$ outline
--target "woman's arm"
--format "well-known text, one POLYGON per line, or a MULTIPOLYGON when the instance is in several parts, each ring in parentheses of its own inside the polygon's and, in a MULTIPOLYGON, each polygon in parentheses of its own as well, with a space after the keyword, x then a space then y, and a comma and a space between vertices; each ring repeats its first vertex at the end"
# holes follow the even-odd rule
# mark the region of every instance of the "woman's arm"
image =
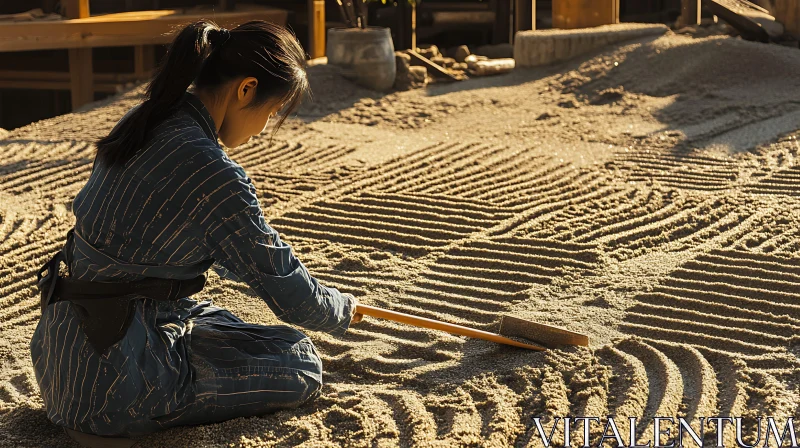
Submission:
POLYGON ((218 262, 216 260, 212 265, 212 267, 219 277, 228 279, 239 282, 242 281, 235 274, 218 262))
POLYGON ((217 160, 211 160, 202 170, 210 174, 202 183, 194 200, 197 204, 190 213, 192 220, 205 232, 205 242, 217 266, 215 270, 222 273, 226 278, 235 278, 248 284, 267 304, 282 321, 313 330, 323 331, 336 335, 343 335, 349 327, 356 300, 350 295, 320 284, 293 253, 291 247, 280 239, 278 232, 266 223, 252 182, 241 166, 223 156, 217 160))

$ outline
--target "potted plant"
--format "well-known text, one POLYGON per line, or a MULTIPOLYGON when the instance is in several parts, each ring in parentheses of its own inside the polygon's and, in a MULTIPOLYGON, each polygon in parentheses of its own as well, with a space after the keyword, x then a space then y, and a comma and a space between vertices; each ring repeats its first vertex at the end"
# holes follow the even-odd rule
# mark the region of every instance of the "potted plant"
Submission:
MULTIPOLYGON (((343 76, 363 86, 380 91, 388 91, 394 84, 396 73, 394 46, 389 28, 369 26, 367 22, 368 14, 367 2, 372 0, 335 0, 339 6, 339 10, 346 27, 330 28, 327 33, 326 52, 329 64, 340 67, 343 76)), ((412 18, 415 17, 417 0, 408 0, 412 7, 412 18)), ((387 0, 380 0, 385 4, 387 0)))

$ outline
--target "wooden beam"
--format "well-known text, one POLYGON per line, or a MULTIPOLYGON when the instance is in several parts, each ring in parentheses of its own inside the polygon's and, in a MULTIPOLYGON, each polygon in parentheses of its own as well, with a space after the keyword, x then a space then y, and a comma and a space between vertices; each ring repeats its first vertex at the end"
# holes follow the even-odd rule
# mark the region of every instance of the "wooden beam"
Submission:
POLYGON ((309 15, 308 21, 309 31, 309 55, 312 59, 325 56, 326 34, 325 0, 307 0, 309 15))
POLYGON ((64 0, 63 2, 65 15, 69 18, 73 19, 86 18, 90 16, 89 0, 64 0))
MULTIPOLYGON (((0 89, 20 89, 43 90, 71 90, 71 85, 70 80, 58 81, 11 79, 8 80, 0 79, 0 89)), ((93 87, 95 92, 113 93, 117 92, 119 88, 123 88, 125 84, 105 83, 95 83, 93 87)))
POLYGON ((288 11, 276 8, 267 7, 247 8, 240 11, 230 12, 185 12, 181 10, 167 10, 137 11, 99 15, 84 18, 55 21, 7 22, 0 24, 0 37, 22 37, 28 35, 42 37, 62 37, 66 34, 88 34, 118 36, 124 36, 141 33, 151 27, 154 33, 171 32, 175 25, 188 24, 204 18, 209 18, 217 22, 221 25, 237 25, 254 17, 258 19, 269 17, 275 19, 286 18, 288 11))
POLYGON ((411 6, 410 17, 410 35, 411 49, 415 51, 417 47, 418 49, 417 38, 417 7, 416 3, 411 6))
POLYGON ((784 32, 784 27, 776 22, 774 17, 764 12, 762 8, 758 7, 752 7, 747 4, 732 0, 707 0, 706 5, 711 12, 725 21, 739 32, 743 39, 762 42, 766 43, 773 39, 780 39, 784 32))
POLYGON ((515 0, 514 7, 514 20, 515 22, 514 31, 534 30, 536 22, 535 18, 536 12, 536 0, 515 0))
MULTIPOLYGON (((68 83, 70 79, 70 72, 64 72, 36 71, 22 70, 0 70, 0 80, 22 80, 37 81, 60 82, 68 83)), ((95 81, 107 83, 124 84, 130 82, 134 82, 140 79, 135 73, 95 73, 93 77, 95 81)), ((151 76, 152 72, 145 74, 151 76)))
POLYGON ((447 79, 454 81, 459 81, 462 79, 455 76, 449 72, 443 67, 435 63, 413 50, 405 50, 412 58, 417 60, 427 67, 429 71, 432 75, 438 75, 447 79))
POLYGON ((679 27, 699 25, 701 22, 701 0, 681 0, 681 13, 679 27))
POLYGON ((171 42, 177 29, 189 23, 205 18, 211 18, 223 27, 232 28, 241 23, 251 20, 266 20, 285 26, 288 15, 288 10, 266 7, 253 7, 234 12, 184 13, 179 10, 140 11, 93 16, 85 18, 46 22, 0 23, 0 51, 24 51, 50 49, 85 48, 167 44, 171 42))
POLYGON ((553 28, 568 29, 585 28, 619 23, 620 0, 552 0, 553 28))
POLYGON ((88 103, 94 101, 93 78, 92 48, 82 48, 80 49, 68 49, 69 57, 70 77, 72 108, 74 110, 88 103))
MULTIPOLYGON (((70 79, 71 103, 72 111, 94 100, 93 75, 92 52, 91 48, 74 48, 68 50, 70 79)), ((88 19, 90 16, 89 5, 89 0, 65 0, 64 6, 68 19, 88 19)))
POLYGON ((56 7, 59 5, 60 0, 42 0, 41 5, 42 3, 42 8, 45 13, 56 13, 60 14, 63 12, 56 7))
POLYGON ((155 58, 154 47, 151 45, 140 45, 135 47, 134 48, 134 73, 138 79, 143 79, 147 78, 151 75, 155 65, 155 58))
POLYGON ((511 22, 511 0, 493 0, 494 4, 495 20, 493 28, 492 39, 492 44, 508 43, 510 42, 511 32, 510 28, 511 22))
POLYGON ((414 38, 415 33, 413 33, 412 28, 415 28, 415 22, 412 26, 412 8, 407 1, 398 1, 396 8, 396 15, 395 30, 397 38, 394 44, 396 50, 415 49, 416 47, 416 42, 414 38))
MULTIPOLYGON (((0 88, 38 89, 43 90, 71 90, 70 72, 27 71, 19 70, 0 70, 0 88)), ((93 92, 113 93, 128 83, 140 80, 135 73, 99 73, 93 75, 93 92)), ((148 76, 153 76, 151 71, 148 76)))

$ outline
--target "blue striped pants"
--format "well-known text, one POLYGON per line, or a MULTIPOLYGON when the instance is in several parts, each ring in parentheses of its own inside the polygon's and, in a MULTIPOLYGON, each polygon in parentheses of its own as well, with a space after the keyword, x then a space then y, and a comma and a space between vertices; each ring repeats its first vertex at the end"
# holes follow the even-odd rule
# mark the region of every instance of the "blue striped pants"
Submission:
POLYGON ((174 426, 218 422, 242 416, 260 415, 282 409, 293 408, 319 396, 322 383, 322 367, 320 358, 311 340, 302 332, 286 325, 263 326, 244 322, 224 308, 186 298, 182 306, 168 303, 137 300, 134 319, 124 338, 100 355, 91 349, 77 323, 77 315, 69 302, 58 302, 48 306, 34 333, 31 343, 32 362, 49 418, 55 424, 83 432, 106 436, 137 436, 174 426))

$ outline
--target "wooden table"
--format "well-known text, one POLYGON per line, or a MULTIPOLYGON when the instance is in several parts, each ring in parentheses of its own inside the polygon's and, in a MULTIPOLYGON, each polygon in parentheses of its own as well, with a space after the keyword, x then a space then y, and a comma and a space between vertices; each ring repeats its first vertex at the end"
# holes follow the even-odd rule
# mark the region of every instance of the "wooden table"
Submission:
POLYGON ((172 32, 187 24, 200 19, 211 19, 222 27, 231 28, 248 20, 266 20, 285 25, 287 20, 288 11, 276 8, 262 7, 238 11, 204 12, 195 12, 180 10, 164 10, 125 12, 56 21, 1 23, 0 28, 0 51, 24 51, 37 50, 168 44, 173 38, 172 32))
MULTIPOLYGON (((232 28, 241 23, 252 20, 265 20, 286 26, 288 11, 276 8, 246 5, 238 5, 235 11, 219 11, 194 9, 139 11, 89 16, 89 0, 67 0, 65 6, 70 19, 58 21, 0 23, 0 51, 25 51, 55 49, 67 49, 69 53, 70 74, 69 79, 73 109, 94 100, 94 92, 98 86, 94 81, 91 53, 91 49, 97 47, 135 46, 135 67, 134 78, 145 79, 153 70, 153 45, 170 43, 174 37, 174 32, 189 23, 202 19, 211 19, 224 28, 232 28)), ((38 79, 8 78, 13 75, 13 71, 3 70, 0 75, 5 75, 6 79, 0 78, 0 86, 45 88, 49 86, 63 86, 64 81, 63 74, 54 73, 39 74, 38 79)), ((100 90, 107 90, 109 86, 102 84, 100 90)))

